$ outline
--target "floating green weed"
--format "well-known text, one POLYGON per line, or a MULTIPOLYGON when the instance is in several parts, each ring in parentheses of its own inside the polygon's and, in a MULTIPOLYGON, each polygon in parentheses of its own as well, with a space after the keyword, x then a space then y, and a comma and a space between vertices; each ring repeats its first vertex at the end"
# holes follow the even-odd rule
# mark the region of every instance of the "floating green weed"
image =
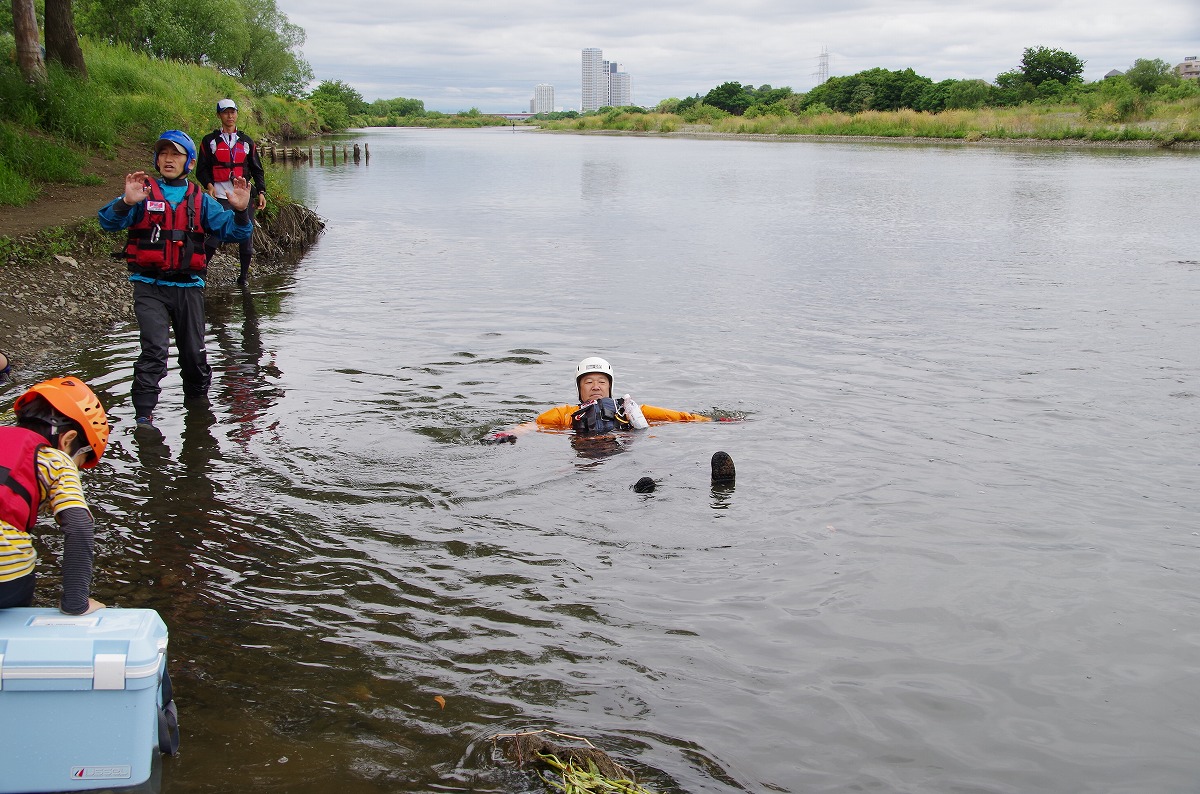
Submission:
POLYGON ((550 786, 566 794, 606 794, 610 791, 614 794, 655 794, 650 790, 645 788, 633 781, 625 778, 615 779, 604 775, 599 772, 595 763, 589 761, 584 769, 582 765, 569 761, 565 762, 553 755, 544 753, 537 756, 543 763, 553 769, 556 774, 551 778, 539 771, 539 777, 550 786))

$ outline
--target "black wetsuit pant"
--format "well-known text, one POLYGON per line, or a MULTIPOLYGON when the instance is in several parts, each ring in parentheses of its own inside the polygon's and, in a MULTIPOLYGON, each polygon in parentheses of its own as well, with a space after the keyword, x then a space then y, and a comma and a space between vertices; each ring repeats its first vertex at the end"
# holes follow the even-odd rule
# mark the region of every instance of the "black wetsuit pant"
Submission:
POLYGON ((205 296, 203 287, 181 287, 156 285, 133 281, 135 315, 139 324, 141 352, 134 366, 134 376, 131 392, 136 417, 150 416, 158 401, 160 390, 159 384, 167 371, 169 336, 174 332, 177 355, 185 396, 196 397, 207 395, 211 380, 211 370, 208 364, 205 346, 205 296))

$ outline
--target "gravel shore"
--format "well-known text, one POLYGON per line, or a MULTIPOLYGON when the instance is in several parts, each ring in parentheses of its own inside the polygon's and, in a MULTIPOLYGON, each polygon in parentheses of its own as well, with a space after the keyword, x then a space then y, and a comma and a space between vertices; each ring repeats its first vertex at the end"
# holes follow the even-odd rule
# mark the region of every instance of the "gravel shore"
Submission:
MULTIPOLYGON (((123 235, 106 235, 98 239, 94 233, 80 233, 80 241, 65 254, 30 257, 14 257, 0 263, 0 350, 8 354, 18 372, 23 369, 41 369, 59 359, 65 359, 89 343, 102 338, 117 324, 132 321, 132 289, 124 263, 109 256, 123 245, 123 235)), ((209 292, 237 289, 235 282, 239 269, 235 248, 231 243, 216 255, 210 264, 207 280, 209 292)), ((296 262, 274 261, 256 257, 252 265, 252 278, 260 278, 293 269, 296 262)))

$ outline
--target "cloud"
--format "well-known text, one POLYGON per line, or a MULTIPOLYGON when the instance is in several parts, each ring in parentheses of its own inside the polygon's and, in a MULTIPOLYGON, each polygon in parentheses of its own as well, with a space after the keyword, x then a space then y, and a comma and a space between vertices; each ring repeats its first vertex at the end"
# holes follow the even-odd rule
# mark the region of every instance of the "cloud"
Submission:
POLYGON ((845 75, 876 67, 913 70, 932 79, 992 78, 1018 66, 1025 47, 1046 46, 1069 51, 1086 61, 1085 79, 1096 80, 1111 68, 1125 69, 1138 58, 1161 58, 1173 64, 1199 51, 1200 5, 1191 0, 1064 0, 958 3, 935 0, 848 0, 833 7, 825 0, 712 0, 588 3, 565 0, 445 0, 435 3, 386 0, 368 0, 345 7, 313 0, 277 0, 278 8, 308 33, 303 51, 319 79, 345 80, 369 100, 402 96, 424 100, 427 108, 452 112, 474 106, 490 113, 526 109, 536 83, 554 84, 557 105, 579 107, 581 48, 597 47, 632 75, 634 101, 649 106, 666 97, 691 96, 730 80, 808 90, 815 84, 821 52, 828 50, 830 75, 845 75))

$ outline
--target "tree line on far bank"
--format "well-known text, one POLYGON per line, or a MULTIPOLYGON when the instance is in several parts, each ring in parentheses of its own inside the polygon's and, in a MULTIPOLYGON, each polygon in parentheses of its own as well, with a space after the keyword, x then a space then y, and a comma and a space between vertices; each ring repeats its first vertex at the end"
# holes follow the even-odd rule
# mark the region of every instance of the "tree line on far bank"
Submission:
POLYGON ((725 82, 706 94, 662 100, 655 111, 677 114, 694 123, 714 114, 754 117, 766 115, 784 116, 835 112, 846 113, 909 110, 937 113, 948 110, 1009 107, 1032 103, 1082 105, 1086 111, 1108 115, 1107 121, 1122 121, 1136 116, 1153 99, 1173 101, 1200 95, 1200 81, 1179 79, 1170 64, 1160 59, 1138 59, 1125 73, 1087 84, 1081 78, 1085 62, 1069 52, 1045 47, 1025 48, 1020 67, 998 75, 992 84, 980 79, 934 81, 909 69, 893 71, 876 67, 850 76, 833 77, 806 93, 795 93, 790 89, 725 82))
POLYGON ((403 97, 376 100, 368 103, 357 89, 340 80, 324 80, 307 97, 319 114, 326 129, 339 130, 351 127, 388 126, 415 126, 468 127, 493 126, 510 123, 502 117, 486 114, 474 107, 452 114, 426 110, 423 100, 403 97))

